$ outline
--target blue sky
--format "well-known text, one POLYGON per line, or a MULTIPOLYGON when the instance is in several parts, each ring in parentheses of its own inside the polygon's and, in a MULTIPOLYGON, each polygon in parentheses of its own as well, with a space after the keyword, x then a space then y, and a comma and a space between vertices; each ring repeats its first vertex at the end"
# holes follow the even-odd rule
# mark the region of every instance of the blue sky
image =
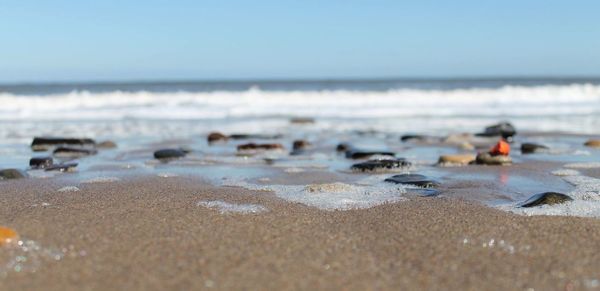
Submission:
POLYGON ((63 0, 47 1, 10 0, 0 2, 0 82, 173 79, 337 78, 503 76, 560 76, 571 75, 600 76, 600 1, 528 1, 522 0, 480 1, 312 1, 259 0, 249 1, 67 1, 63 0))

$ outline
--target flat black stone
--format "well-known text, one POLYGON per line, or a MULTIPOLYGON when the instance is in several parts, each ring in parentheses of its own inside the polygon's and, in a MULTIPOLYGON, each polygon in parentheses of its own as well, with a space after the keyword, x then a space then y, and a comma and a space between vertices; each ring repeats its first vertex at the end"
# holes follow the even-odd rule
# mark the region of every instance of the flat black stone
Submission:
POLYGON ((396 175, 389 178, 385 179, 385 182, 390 182, 398 184, 413 185, 420 187, 427 188, 431 188, 439 186, 439 183, 426 177, 426 176, 418 174, 399 174, 401 175, 396 175))
POLYGON ((396 169, 404 167, 407 167, 411 165, 411 163, 402 158, 401 159, 385 160, 371 160, 364 162, 352 165, 350 169, 357 171, 369 171, 389 169, 396 169))
POLYGON ((350 145, 346 143, 341 143, 337 145, 336 150, 336 151, 341 152, 345 152, 351 149, 352 148, 351 145, 350 145))
POLYGON ((185 150, 179 149, 162 149, 154 152, 154 157, 161 160, 168 159, 172 159, 181 158, 183 157, 187 154, 185 150))
POLYGON ((50 171, 69 172, 71 171, 78 166, 78 163, 60 163, 62 164, 57 164, 50 166, 45 169, 45 171, 50 171))
POLYGON ((390 156, 394 157, 396 153, 384 151, 372 151, 352 150, 347 150, 345 154, 346 158, 355 159, 363 159, 368 158, 375 155, 390 156))
POLYGON ((4 170, 0 170, 0 180, 17 179, 25 178, 28 177, 28 174, 20 170, 16 169, 2 169, 4 170))
POLYGON ((250 139, 278 139, 283 137, 283 135, 279 134, 272 135, 258 134, 233 134, 228 137, 231 139, 237 140, 250 139))
POLYGON ((52 157, 34 157, 30 159, 29 164, 32 169, 43 169, 53 165, 53 161, 52 157))
POLYGON ((573 198, 565 194, 554 192, 546 192, 542 193, 536 194, 532 196, 521 205, 521 207, 533 207, 537 206, 546 205, 561 204, 569 201, 573 201, 573 198))
POLYGON ((53 137, 34 137, 31 146, 34 151, 46 151, 52 147, 65 146, 94 146, 96 142, 92 139, 88 138, 75 138, 53 137))
POLYGON ((501 123, 494 125, 486 127, 483 133, 479 133, 475 135, 477 136, 490 137, 496 136, 500 136, 506 139, 508 139, 517 134, 516 130, 513 125, 508 122, 501 122, 501 123))
POLYGON ((548 147, 543 145, 532 143, 523 143, 521 146, 521 150, 522 154, 530 154, 540 150, 545 150, 549 149, 548 147))
POLYGON ((74 148, 68 147, 58 147, 53 151, 53 155, 59 157, 81 157, 86 156, 93 155, 97 154, 97 150, 93 149, 74 148))
POLYGON ((440 139, 432 136, 422 135, 409 134, 401 136, 400 140, 403 142, 415 141, 424 142, 433 142, 440 141, 440 139))

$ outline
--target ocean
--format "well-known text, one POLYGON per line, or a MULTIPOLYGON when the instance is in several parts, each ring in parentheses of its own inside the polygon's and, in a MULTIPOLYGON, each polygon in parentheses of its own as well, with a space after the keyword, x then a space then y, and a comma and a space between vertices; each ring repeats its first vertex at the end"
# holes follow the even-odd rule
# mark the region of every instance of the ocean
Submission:
POLYGON ((444 133, 479 130, 484 125, 508 119, 520 129, 536 131, 555 131, 594 134, 600 133, 600 79, 555 79, 469 79, 429 80, 421 79, 393 80, 253 81, 173 82, 36 84, 0 85, 0 139, 5 141, 25 135, 45 135, 82 134, 115 138, 122 138, 134 134, 141 136, 204 134, 212 130, 252 132, 275 129, 291 117, 311 117, 319 120, 318 126, 328 130, 374 130, 386 132, 444 133))

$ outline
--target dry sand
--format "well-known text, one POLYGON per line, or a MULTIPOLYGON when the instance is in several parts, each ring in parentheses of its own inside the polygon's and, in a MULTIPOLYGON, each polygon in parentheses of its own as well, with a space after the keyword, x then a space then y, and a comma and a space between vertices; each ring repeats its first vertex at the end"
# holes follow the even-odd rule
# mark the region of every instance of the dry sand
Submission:
POLYGON ((594 288, 600 281, 600 220, 568 217, 523 217, 461 200, 445 198, 414 198, 408 201, 361 210, 343 211, 325 211, 279 200, 269 193, 232 188, 216 188, 188 178, 166 178, 154 177, 115 182, 76 185, 82 189, 76 192, 57 192, 64 184, 51 180, 2 182, 0 194, 0 224, 14 228, 25 238, 34 240, 46 248, 67 248, 71 254, 58 261, 43 261, 35 271, 9 272, 0 282, 0 290, 182 290, 199 289, 272 290, 291 289, 402 290, 561 290, 594 288), (197 201, 214 199, 235 203, 254 203, 266 207, 270 211, 257 214, 222 214, 218 211, 197 205, 197 201))

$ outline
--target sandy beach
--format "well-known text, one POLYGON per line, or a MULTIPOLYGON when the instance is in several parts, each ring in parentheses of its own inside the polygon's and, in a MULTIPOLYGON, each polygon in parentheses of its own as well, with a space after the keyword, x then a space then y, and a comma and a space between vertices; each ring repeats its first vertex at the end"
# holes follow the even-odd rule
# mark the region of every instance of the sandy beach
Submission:
POLYGON ((18 272, 4 269, 1 290, 163 290, 216 289, 257 290, 308 289, 381 290, 415 289, 428 290, 578 290, 599 287, 600 247, 599 219, 571 217, 520 216, 459 199, 415 197, 400 203, 386 204, 367 209, 343 211, 326 211, 280 200, 270 193, 231 187, 214 187, 193 179, 178 177, 147 177, 132 180, 78 185, 80 191, 56 191, 65 186, 52 180, 18 180, 4 182, 0 200, 0 221, 19 231, 21 238, 38 242, 43 249, 53 249, 64 254, 58 260, 40 255, 38 264, 33 270, 18 272), (255 204, 267 209, 258 213, 232 213, 202 206, 198 202, 215 200, 236 204, 255 204))

